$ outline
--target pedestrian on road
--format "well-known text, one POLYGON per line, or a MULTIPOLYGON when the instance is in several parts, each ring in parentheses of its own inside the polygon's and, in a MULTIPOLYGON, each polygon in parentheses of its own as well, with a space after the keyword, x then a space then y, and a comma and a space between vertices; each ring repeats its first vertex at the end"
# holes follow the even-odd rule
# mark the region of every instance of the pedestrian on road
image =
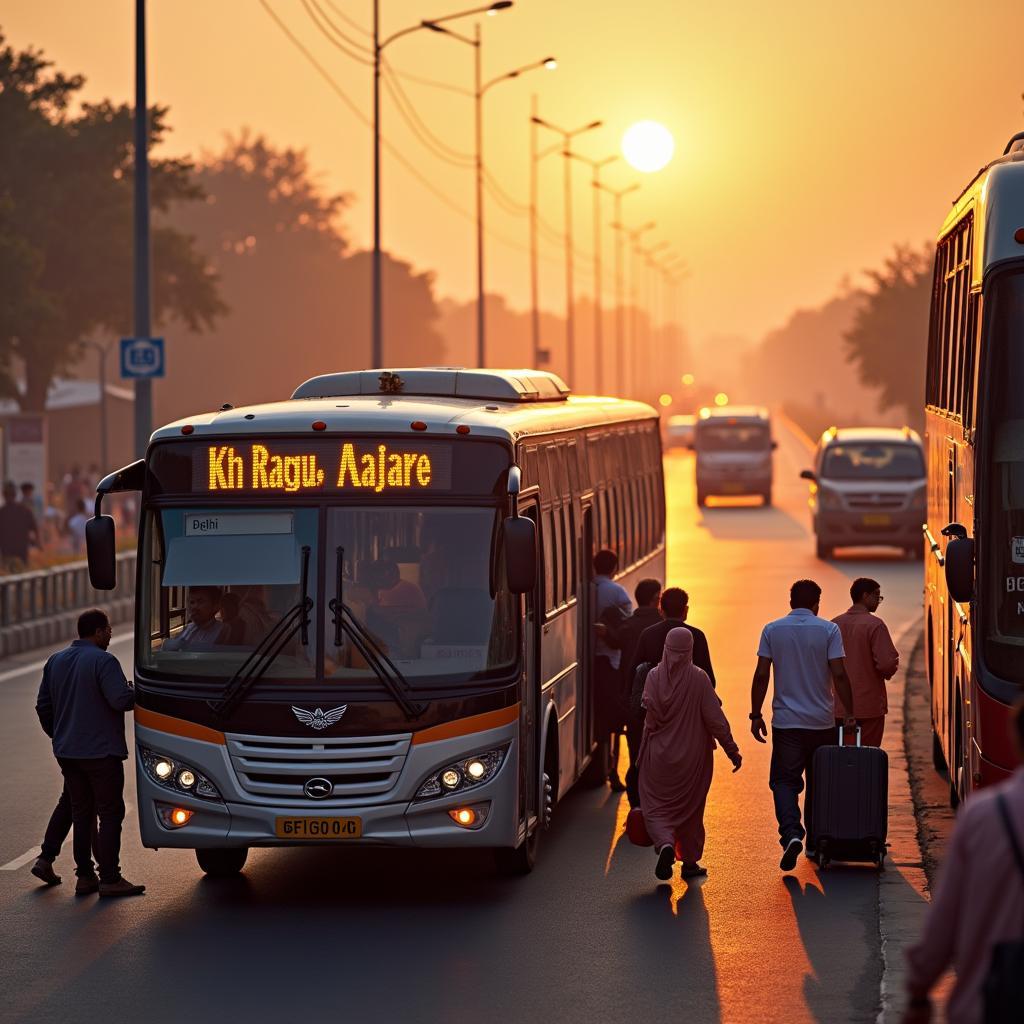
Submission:
POLYGON ((35 708, 43 729, 52 740, 53 750, 70 793, 73 824, 73 848, 77 874, 76 895, 127 896, 143 893, 145 886, 131 884, 120 873, 119 861, 121 828, 125 812, 123 798, 124 776, 123 762, 127 757, 123 714, 134 706, 135 695, 116 658, 107 651, 113 633, 106 613, 92 608, 78 617, 78 641, 47 659, 35 708), (99 825, 96 840, 99 877, 94 873, 91 856, 94 822, 98 815, 99 825))
POLYGON ((704 810, 713 775, 713 752, 718 740, 737 772, 743 760, 708 674, 693 664, 694 634, 683 626, 668 631, 660 664, 648 673, 642 700, 646 710, 643 740, 638 763, 640 797, 645 825, 659 859, 654 873, 659 880, 669 880, 675 859, 681 860, 681 877, 687 880, 708 874, 699 863, 705 843, 704 810))
POLYGON ((896 674, 899 666, 899 655, 885 622, 875 614, 883 599, 879 582, 868 578, 857 578, 850 588, 852 604, 848 611, 831 620, 839 626, 845 653, 845 663, 853 695, 853 707, 848 709, 836 693, 835 698, 835 725, 840 725, 850 715, 855 716, 863 745, 881 747, 887 707, 886 682, 896 674))
MULTIPOLYGON (((1024 976, 1018 973, 1024 936, 1024 767, 1019 767, 1007 781, 972 794, 957 815, 932 902, 927 910, 921 939, 907 951, 909 1000, 903 1024, 923 1024, 932 1018, 928 993, 951 965, 957 978, 949 997, 946 1020, 951 1024, 980 1024, 984 1022, 1020 1021, 1024 1015, 1024 976), (1016 965, 1008 972, 995 972, 995 949, 1017 946, 1016 965), (1001 975, 1006 997, 1000 1015, 984 990, 1001 975)), ((1013 710, 1012 727, 1019 759, 1024 762, 1024 701, 1013 710)))
MULTIPOLYGON (((60 885, 63 879, 54 871, 53 864, 59 855, 64 842, 71 831, 73 822, 70 791, 65 780, 61 795, 52 813, 45 831, 40 854, 31 869, 31 874, 38 878, 48 886, 60 885)), ((94 821, 92 846, 93 856, 97 855, 95 819, 94 821)), ((90 873, 95 874, 95 869, 90 873)))
POLYGON ((622 679, 620 685, 620 694, 625 707, 626 735, 629 758, 629 765, 625 781, 630 807, 639 806, 639 796, 636 777, 636 760, 638 756, 643 732, 643 716, 633 714, 630 708, 630 698, 633 682, 632 670, 636 650, 641 635, 650 626, 661 622, 662 616, 659 606, 662 586, 659 580, 647 578, 640 581, 634 591, 637 606, 631 617, 621 626, 620 633, 622 679))
POLYGON ((595 711, 596 731, 600 742, 608 740, 610 744, 609 770, 608 781, 613 791, 621 792, 626 788, 618 776, 618 764, 620 737, 625 727, 624 708, 619 698, 621 658, 619 646, 618 629, 632 612, 632 603, 627 591, 612 578, 618 566, 618 556, 608 548, 597 551, 593 560, 595 593, 596 630, 597 634, 594 653, 595 681, 595 711))
MULTIPOLYGON (((813 836, 811 814, 813 789, 812 760, 817 747, 835 743, 833 684, 845 707, 853 706, 850 682, 845 669, 843 644, 838 625, 818 616, 821 588, 812 580, 797 580, 790 589, 790 614, 766 624, 761 635, 751 693, 751 732, 757 742, 766 743, 767 731, 761 709, 773 674, 771 785, 783 854, 779 868, 790 872, 795 866, 807 835, 813 836), (807 787, 802 822, 798 796, 803 790, 805 777, 807 787)), ((815 854, 809 845, 808 857, 815 854)), ((844 723, 853 726, 852 718, 844 723)))
POLYGON ((694 636, 693 663, 707 674, 714 688, 716 684, 707 638, 702 630, 688 622, 689 602, 688 592, 678 587, 670 587, 663 591, 660 600, 662 620, 646 628, 639 638, 633 658, 632 673, 643 661, 655 665, 660 662, 666 636, 674 628, 685 626, 694 636))
POLYGON ((35 516, 29 506, 19 500, 17 487, 13 481, 6 481, 3 485, 3 505, 0 509, 0 569, 17 572, 27 568, 30 547, 39 547, 38 527, 35 516))

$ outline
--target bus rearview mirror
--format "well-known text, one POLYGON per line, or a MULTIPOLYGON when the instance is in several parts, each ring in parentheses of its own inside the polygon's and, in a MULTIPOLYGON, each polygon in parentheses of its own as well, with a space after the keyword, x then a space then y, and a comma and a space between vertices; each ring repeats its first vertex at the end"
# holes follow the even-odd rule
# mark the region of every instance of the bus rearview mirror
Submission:
POLYGON ((108 591, 115 589, 116 583, 116 559, 115 526, 113 518, 108 515, 99 515, 86 522, 86 544, 90 582, 94 589, 108 591))
POLYGON ((525 517, 507 517, 504 522, 504 540, 507 583, 511 592, 517 594, 527 593, 533 590, 536 584, 537 564, 536 528, 532 519, 525 517))
POLYGON ((968 537, 956 537, 948 542, 945 552, 945 562, 944 567, 947 586, 950 594, 957 603, 965 604, 972 600, 974 593, 974 540, 968 537))

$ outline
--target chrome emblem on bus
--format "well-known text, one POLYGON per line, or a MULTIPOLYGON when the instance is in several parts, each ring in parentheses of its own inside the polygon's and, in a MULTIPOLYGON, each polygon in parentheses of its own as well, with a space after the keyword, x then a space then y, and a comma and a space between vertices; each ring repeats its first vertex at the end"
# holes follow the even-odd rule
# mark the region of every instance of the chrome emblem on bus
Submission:
POLYGON ((313 712, 293 706, 291 709, 299 722, 310 727, 315 730, 320 731, 338 722, 347 710, 346 704, 324 712, 319 706, 313 712))
POLYGON ((312 799, 323 799, 330 796, 333 791, 333 784, 327 779, 318 777, 308 780, 304 786, 304 791, 307 796, 312 799))

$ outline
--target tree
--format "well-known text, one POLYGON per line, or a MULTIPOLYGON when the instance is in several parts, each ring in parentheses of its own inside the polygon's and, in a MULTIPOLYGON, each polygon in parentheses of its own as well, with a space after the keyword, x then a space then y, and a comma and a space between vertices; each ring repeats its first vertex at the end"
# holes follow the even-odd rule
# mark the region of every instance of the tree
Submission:
MULTIPOLYGON (((195 180, 207 197, 203 204, 181 203, 171 211, 174 225, 195 237, 219 273, 232 313, 219 328, 216 345, 223 354, 219 359, 205 338, 185 334, 176 339, 168 360, 168 376, 156 394, 158 418, 169 419, 230 403, 236 405, 286 398, 302 380, 322 372, 367 367, 370 353, 370 256, 353 251, 342 219, 351 197, 325 191, 303 151, 276 147, 264 137, 246 131, 227 138, 221 151, 201 154, 195 180)), ((386 254, 384 260, 384 345, 389 366, 440 361, 444 345, 435 327, 438 316, 431 277, 386 254)))
MULTIPOLYGON (((108 101, 83 104, 79 113, 71 115, 68 107, 85 79, 55 71, 39 50, 13 51, 0 32, 0 211, 0 268, 12 271, 0 275, 0 392, 17 399, 24 410, 42 411, 53 376, 68 369, 82 355, 80 341, 91 334, 126 332, 131 322, 132 216, 132 110, 108 101), (24 386, 16 380, 14 360, 23 365, 24 386)), ((192 179, 190 162, 182 159, 152 159, 151 178, 154 319, 159 325, 178 318, 192 331, 208 329, 226 308, 220 300, 217 279, 191 239, 159 219, 172 202, 196 201, 203 195, 192 179)), ((168 133, 167 108, 152 107, 148 117, 149 145, 156 148, 168 133)))
POLYGON ((865 271, 872 285, 862 293, 862 299, 851 326, 844 335, 847 360, 856 366, 859 378, 863 383, 880 389, 880 404, 883 409, 902 407, 911 421, 920 421, 922 414, 933 252, 927 244, 920 251, 905 245, 897 247, 881 269, 865 271))

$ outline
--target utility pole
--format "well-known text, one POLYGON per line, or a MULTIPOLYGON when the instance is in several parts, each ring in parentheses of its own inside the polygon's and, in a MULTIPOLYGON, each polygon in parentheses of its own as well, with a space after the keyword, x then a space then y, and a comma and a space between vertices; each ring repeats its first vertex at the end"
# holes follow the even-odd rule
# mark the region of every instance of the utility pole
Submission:
POLYGON ((530 254, 531 325, 533 368, 541 369, 539 306, 538 198, 538 129, 537 94, 532 94, 531 99, 530 140, 530 191, 529 204, 530 254))
POLYGON ((373 118, 374 128, 373 151, 373 227, 371 337, 371 367, 383 368, 382 293, 381 210, 380 186, 381 182, 381 143, 380 90, 382 48, 380 37, 379 0, 373 2, 373 118))
POLYGON ((473 45, 474 49, 475 155, 477 278, 477 366, 483 368, 486 364, 485 324, 486 320, 484 272, 484 198, 482 105, 483 99, 481 30, 478 21, 474 27, 473 45))
MULTIPOLYGON (((134 196, 133 219, 134 236, 133 285, 133 334, 136 339, 149 339, 151 330, 150 318, 151 308, 150 230, 147 94, 146 81, 146 0, 135 0, 135 85, 134 130, 134 196)), ((134 422, 135 455, 138 459, 145 456, 152 430, 152 381, 148 378, 135 379, 134 422)))

